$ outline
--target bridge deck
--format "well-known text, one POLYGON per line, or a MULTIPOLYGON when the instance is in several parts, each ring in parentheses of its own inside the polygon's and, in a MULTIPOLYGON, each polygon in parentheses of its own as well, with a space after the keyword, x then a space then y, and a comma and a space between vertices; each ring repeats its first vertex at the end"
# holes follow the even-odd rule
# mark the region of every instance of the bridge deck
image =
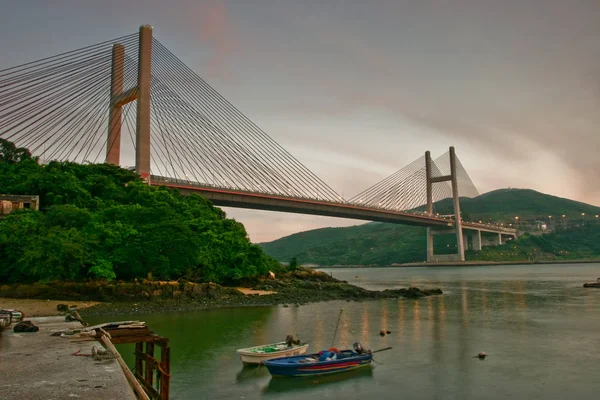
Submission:
MULTIPOLYGON (((198 194, 210 200, 218 206, 274 211, 315 215, 409 225, 417 226, 445 228, 451 229, 454 225, 454 221, 444 218, 422 214, 384 209, 376 209, 348 203, 337 203, 319 200, 289 197, 208 186, 202 186, 198 184, 157 176, 151 176, 151 184, 155 186, 164 186, 177 189, 183 194, 198 194)), ((483 224, 469 223, 463 223, 463 229, 480 230, 486 232, 516 235, 516 230, 483 224)))

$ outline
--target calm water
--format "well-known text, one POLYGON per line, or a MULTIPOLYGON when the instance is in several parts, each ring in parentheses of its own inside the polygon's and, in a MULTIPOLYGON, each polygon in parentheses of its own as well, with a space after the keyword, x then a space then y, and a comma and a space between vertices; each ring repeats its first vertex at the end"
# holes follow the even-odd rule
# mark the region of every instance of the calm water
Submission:
POLYGON ((130 315, 145 321, 158 333, 170 338, 172 349, 172 399, 364 399, 404 398, 409 399, 598 399, 600 387, 600 289, 582 289, 583 282, 595 280, 600 274, 600 264, 578 265, 379 269, 332 269, 333 276, 372 289, 396 288, 410 286, 443 288, 445 295, 417 300, 397 300, 317 303, 299 307, 235 308, 148 316, 130 315), (376 354, 374 368, 326 377, 272 379, 265 368, 244 369, 235 352, 237 348, 283 340, 288 333, 298 333, 300 337, 311 342, 310 350, 316 351, 330 346, 340 308, 345 309, 336 342, 337 347, 351 346, 356 340, 373 349, 393 346, 393 350, 376 354), (483 350, 490 356, 482 361, 472 357, 483 350), (393 332, 382 339, 378 334, 382 328, 393 332))

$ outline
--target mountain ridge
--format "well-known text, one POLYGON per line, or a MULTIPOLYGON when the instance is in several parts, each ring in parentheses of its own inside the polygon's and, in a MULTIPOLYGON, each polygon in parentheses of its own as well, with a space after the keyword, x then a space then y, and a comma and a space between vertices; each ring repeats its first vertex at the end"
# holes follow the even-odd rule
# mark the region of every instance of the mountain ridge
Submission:
MULTIPOLYGON (((425 260, 425 228, 383 223, 366 223, 348 227, 329 227, 295 233, 270 242, 259 243, 263 250, 279 261, 288 261, 295 256, 302 263, 311 263, 323 265, 344 264, 371 264, 384 265, 425 260)), ((600 207, 528 189, 505 188, 487 192, 474 198, 461 198, 461 213, 465 221, 477 221, 510 224, 515 222, 515 217, 519 217, 520 228, 532 229, 536 221, 541 221, 555 227, 578 223, 584 218, 583 213, 598 222, 596 216, 600 211, 600 207)), ((435 253, 442 254, 454 251, 455 241, 452 235, 435 237, 435 253)), ((453 214, 452 199, 447 199, 434 203, 434 213, 453 214)), ((423 206, 415 210, 424 210, 423 206)))

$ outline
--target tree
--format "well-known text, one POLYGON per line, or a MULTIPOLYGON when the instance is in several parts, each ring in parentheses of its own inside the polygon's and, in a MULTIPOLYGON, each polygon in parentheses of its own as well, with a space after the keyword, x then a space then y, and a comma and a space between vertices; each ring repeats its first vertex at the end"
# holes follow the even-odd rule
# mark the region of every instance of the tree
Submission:
POLYGON ((289 269, 290 271, 294 271, 296 270, 298 265, 296 257, 293 257, 290 262, 289 265, 289 269))
POLYGON ((28 149, 22 148, 18 148, 11 142, 0 138, 0 163, 12 164, 16 164, 31 158, 31 154, 28 149))

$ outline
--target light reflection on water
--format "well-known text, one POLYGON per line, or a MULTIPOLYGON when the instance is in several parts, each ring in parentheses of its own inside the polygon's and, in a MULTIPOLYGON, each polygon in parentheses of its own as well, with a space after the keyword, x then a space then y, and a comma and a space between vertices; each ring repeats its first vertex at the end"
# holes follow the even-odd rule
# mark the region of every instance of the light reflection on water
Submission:
MULTIPOLYGON (((427 269, 423 268, 344 270, 331 270, 334 277, 350 281, 354 275, 360 276, 354 282, 371 289, 409 286, 443 288, 445 295, 420 299, 317 303, 299 307, 228 308, 194 312, 124 317, 144 320, 156 331, 170 339, 172 350, 172 399, 189 399, 270 398, 277 399, 336 398, 361 399, 365 397, 425 399, 565 399, 596 399, 600 385, 596 372, 600 359, 600 290, 582 288, 582 282, 596 279, 600 265, 481 267, 427 269), (376 367, 363 373, 297 380, 272 380, 265 368, 244 369, 235 352, 238 348, 283 340, 287 334, 297 332, 302 339, 310 340, 310 352, 330 347, 340 308, 344 309, 335 347, 351 346, 356 340, 373 349, 393 346, 393 350, 376 354, 376 367), (481 350, 490 355, 484 362, 472 357, 481 350), (381 329, 390 329, 392 333, 383 337, 378 336, 381 329)), ((124 348, 123 355, 131 361, 130 352, 124 348)))

